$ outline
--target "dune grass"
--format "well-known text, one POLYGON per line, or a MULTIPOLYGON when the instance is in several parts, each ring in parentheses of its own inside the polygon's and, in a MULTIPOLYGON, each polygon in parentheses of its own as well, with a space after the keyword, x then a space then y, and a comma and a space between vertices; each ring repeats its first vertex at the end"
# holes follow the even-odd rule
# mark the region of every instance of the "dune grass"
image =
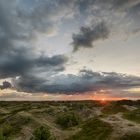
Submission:
POLYGON ((137 123, 140 123, 140 108, 132 111, 127 112, 126 114, 125 112, 123 116, 124 118, 137 123))
POLYGON ((17 115, 13 115, 15 116, 10 116, 8 119, 8 116, 5 120, 5 122, 3 119, 3 123, 0 124, 0 134, 2 138, 0 140, 6 140, 13 139, 10 137, 12 137, 19 134, 21 129, 22 129, 23 126, 28 124, 29 123, 33 121, 30 117, 17 115))
POLYGON ((103 107, 102 112, 104 114, 108 115, 112 114, 116 114, 120 112, 124 113, 129 111, 124 107, 123 106, 118 104, 114 102, 114 103, 109 104, 103 107))
POLYGON ((94 119, 91 119, 85 122, 83 126, 82 125, 82 130, 80 131, 76 134, 70 137, 68 140, 107 140, 112 131, 112 127, 109 124, 102 121, 96 118, 92 118, 94 119))

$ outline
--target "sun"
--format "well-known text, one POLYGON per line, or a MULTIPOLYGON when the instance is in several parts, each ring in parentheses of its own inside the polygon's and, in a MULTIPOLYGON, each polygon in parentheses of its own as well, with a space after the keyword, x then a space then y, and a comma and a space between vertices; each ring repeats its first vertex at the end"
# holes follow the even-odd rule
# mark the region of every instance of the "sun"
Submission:
POLYGON ((100 99, 103 101, 105 101, 105 98, 100 99))
POLYGON ((107 102, 105 98, 101 98, 100 102, 102 103, 100 104, 106 104, 107 102))

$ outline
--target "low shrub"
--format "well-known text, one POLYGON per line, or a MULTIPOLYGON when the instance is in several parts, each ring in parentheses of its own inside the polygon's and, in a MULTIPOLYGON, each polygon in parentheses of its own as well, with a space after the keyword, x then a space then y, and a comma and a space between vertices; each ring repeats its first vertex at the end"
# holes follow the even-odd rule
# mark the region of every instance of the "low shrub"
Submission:
POLYGON ((33 135, 33 137, 29 140, 54 140, 51 135, 49 128, 46 126, 40 126, 40 127, 34 130, 33 135))
POLYGON ((127 119, 131 121, 133 121, 137 123, 140 123, 140 109, 135 109, 137 110, 130 111, 126 113, 123 114, 125 115, 123 115, 125 119, 127 119))
POLYGON ((121 105, 115 104, 117 103, 111 103, 113 104, 109 104, 103 107, 102 112, 102 113, 107 114, 115 114, 120 112, 124 112, 122 113, 127 112, 129 111, 124 107, 121 105))
POLYGON ((61 114, 57 117, 56 122, 58 124, 63 128, 67 128, 72 127, 78 125, 81 121, 81 119, 79 115, 75 113, 67 113, 69 114, 64 113, 62 114, 61 114))
POLYGON ((13 127, 8 124, 4 124, 0 129, 0 140, 10 140, 11 134, 12 136, 12 130, 13 132, 12 128, 13 127))

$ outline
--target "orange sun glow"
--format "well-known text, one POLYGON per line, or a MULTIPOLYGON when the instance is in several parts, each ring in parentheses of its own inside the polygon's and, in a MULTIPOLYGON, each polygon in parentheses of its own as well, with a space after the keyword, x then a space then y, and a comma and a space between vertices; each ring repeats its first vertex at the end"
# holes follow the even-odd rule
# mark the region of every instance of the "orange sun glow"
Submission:
POLYGON ((105 101, 105 98, 100 99, 103 101, 105 101))

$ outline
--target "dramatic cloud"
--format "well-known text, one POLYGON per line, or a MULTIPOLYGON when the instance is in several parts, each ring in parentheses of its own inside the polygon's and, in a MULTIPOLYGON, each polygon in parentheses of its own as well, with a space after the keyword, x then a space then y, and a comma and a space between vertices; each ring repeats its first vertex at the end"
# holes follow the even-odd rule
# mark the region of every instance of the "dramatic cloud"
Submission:
POLYGON ((4 90, 3 89, 11 88, 12 86, 10 82, 4 81, 2 85, 0 85, 0 89, 4 90))
POLYGON ((103 39, 104 39, 108 38, 109 34, 109 30, 106 26, 104 22, 103 22, 99 23, 99 24, 95 26, 90 28, 91 27, 81 27, 80 32, 79 34, 73 34, 73 43, 72 43, 74 47, 74 51, 76 51, 81 47, 89 48, 93 47, 93 43, 98 40, 103 39))
POLYGON ((129 0, 109 0, 104 3, 104 1, 102 0, 97 1, 95 0, 87 0, 86 2, 82 1, 79 1, 79 10, 81 15, 83 15, 83 26, 80 27, 80 32, 78 33, 74 33, 72 36, 72 43, 74 50, 75 51, 76 51, 80 48, 90 48, 94 47, 97 40, 102 40, 107 39, 111 36, 110 35, 118 33, 118 34, 123 32, 124 34, 129 33, 127 34, 131 34, 139 32, 139 21, 140 17, 139 10, 140 3, 139 0, 133 0, 135 1, 129 0))
MULTIPOLYGON (((71 71, 67 71, 67 62, 70 62, 73 55, 69 47, 71 41, 73 46, 73 51, 77 51, 81 48, 91 48, 95 46, 97 41, 107 39, 113 36, 113 32, 117 36, 126 33, 134 34, 140 32, 139 22, 140 24, 140 13, 139 15, 140 4, 140 0, 107 0, 105 3, 104 0, 31 0, 0 0, 0 80, 4 80, 6 78, 12 79, 12 83, 4 82, 0 85, 0 89, 13 88, 18 91, 21 91, 35 93, 62 93, 66 94, 73 93, 82 93, 90 91, 97 91, 101 89, 116 89, 120 88, 123 89, 131 87, 140 86, 140 78, 138 77, 124 75, 116 73, 95 72, 87 70, 82 70, 77 74, 63 74, 66 73, 71 73, 71 71), (41 42, 39 46, 37 42, 41 38, 41 42), (66 50, 64 55, 63 46, 66 50), (42 39, 43 35, 46 39, 42 39), (50 51, 52 48, 53 52, 50 51)), ((76 58, 75 59, 79 71, 80 65, 76 58)))
POLYGON ((30 56, 29 54, 25 52, 20 50, 21 51, 16 51, 16 53, 13 53, 6 56, 4 55, 3 57, 1 56, 2 59, 0 65, 0 78, 6 78, 18 76, 23 75, 29 74, 29 73, 33 74, 33 70, 35 70, 39 68, 43 68, 39 71, 41 72, 43 70, 43 71, 48 70, 55 71, 64 70, 64 65, 67 61, 67 57, 66 57, 62 55, 53 56, 53 57, 42 56, 35 58, 33 57, 35 56, 30 56))
MULTIPOLYGON (((59 22, 64 15, 69 13, 70 11, 66 9, 65 4, 63 4, 60 10, 60 4, 56 1, 51 2, 43 1, 30 1, 30 2, 26 0, 25 1, 21 0, 15 1, 1 0, 3 1, 0 1, 0 32, 0 78, 10 78, 23 75, 29 75, 29 73, 34 74, 40 74, 45 71, 61 71, 65 69, 65 68, 64 64, 67 60, 66 56, 62 55, 58 55, 50 57, 49 57, 41 53, 45 50, 41 50, 40 52, 34 51, 36 50, 35 46, 32 46, 32 41, 34 41, 36 35, 43 32, 44 33, 49 35, 53 30, 57 29, 53 26, 55 25, 56 27, 56 22, 59 22)), ((71 4, 71 3, 67 3, 72 9, 71 4)))
POLYGON ((16 88, 20 91, 29 92, 37 92, 56 93, 63 93, 68 94, 83 93, 91 91, 95 92, 96 91, 105 90, 124 89, 140 86, 140 77, 131 76, 122 74, 114 73, 113 72, 111 73, 101 72, 103 73, 94 72, 90 70, 84 70, 81 70, 78 75, 74 75, 70 74, 66 75, 61 75, 49 78, 46 81, 45 78, 40 79, 36 77, 21 77, 17 79, 14 80, 14 84, 16 88))

